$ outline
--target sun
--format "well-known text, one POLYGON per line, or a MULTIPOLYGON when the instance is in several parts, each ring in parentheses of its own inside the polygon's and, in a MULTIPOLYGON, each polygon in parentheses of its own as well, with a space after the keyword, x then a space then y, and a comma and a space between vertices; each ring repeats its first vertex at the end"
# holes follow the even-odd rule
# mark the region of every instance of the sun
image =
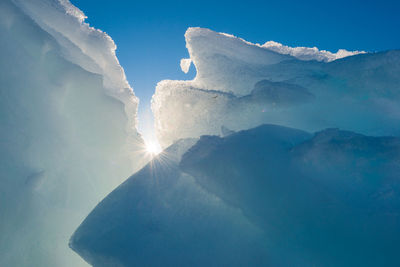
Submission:
POLYGON ((158 155, 162 150, 159 144, 157 143, 159 142, 152 141, 149 141, 145 142, 145 144, 147 153, 154 155, 158 155))

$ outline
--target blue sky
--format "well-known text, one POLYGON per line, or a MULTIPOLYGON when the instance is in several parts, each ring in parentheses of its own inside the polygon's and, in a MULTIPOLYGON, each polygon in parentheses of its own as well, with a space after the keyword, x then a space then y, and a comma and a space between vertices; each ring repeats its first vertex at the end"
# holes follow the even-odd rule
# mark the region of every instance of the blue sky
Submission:
POLYGON ((189 57, 185 47, 184 34, 188 26, 198 26, 236 35, 252 42, 262 43, 272 40, 291 46, 313 46, 334 52, 341 48, 352 50, 377 51, 400 48, 400 1, 390 0, 372 1, 368 0, 360 1, 343 0, 329 1, 291 1, 287 0, 259 1, 212 1, 208 0, 198 1, 155 1, 147 0, 137 1, 115 0, 111 1, 71 0, 73 4, 80 8, 88 16, 87 23, 108 33, 118 45, 117 55, 136 94, 140 98, 139 117, 139 130, 148 135, 152 132, 152 116, 150 112, 150 100, 158 81, 165 79, 192 79, 195 74, 193 66, 188 74, 181 72, 179 66, 180 58, 189 57))

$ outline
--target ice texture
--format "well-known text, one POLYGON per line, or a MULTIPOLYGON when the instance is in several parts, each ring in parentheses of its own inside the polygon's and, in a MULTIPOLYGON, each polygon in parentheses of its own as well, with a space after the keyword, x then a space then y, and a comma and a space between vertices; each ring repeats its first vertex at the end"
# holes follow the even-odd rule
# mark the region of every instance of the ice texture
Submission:
POLYGON ((140 171, 127 180, 98 205, 85 220, 71 239, 71 248, 78 252, 87 262, 94 266, 219 266, 240 264, 245 265, 264 265, 266 261, 265 249, 261 241, 262 231, 243 216, 240 210, 229 206, 216 196, 207 192, 197 185, 193 177, 181 172, 178 166, 180 158, 180 151, 185 151, 197 140, 180 140, 161 154, 140 171))
POLYGON ((277 124, 313 132, 326 128, 336 127, 370 135, 400 135, 400 51, 396 50, 372 53, 345 52, 341 50, 335 55, 323 53, 317 49, 283 48, 277 45, 269 44, 263 46, 254 44, 233 36, 201 28, 189 28, 185 34, 186 42, 190 57, 197 71, 196 79, 189 81, 178 81, 166 80, 159 82, 152 100, 152 109, 154 113, 156 133, 161 145, 165 147, 182 138, 198 137, 205 134, 219 135, 222 125, 234 131, 252 128, 265 123, 277 124))
POLYGON ((93 207, 108 193, 141 166, 142 157, 137 153, 143 142, 136 130, 136 112, 138 101, 126 80, 124 73, 115 56, 115 46, 110 37, 84 23, 84 14, 67 1, 45 0, 0 0, 0 7, 0 177, 0 266, 30 266, 53 267, 88 266, 85 262, 68 248, 69 237, 93 207))
POLYGON ((184 73, 188 73, 189 70, 191 65, 191 59, 189 58, 183 58, 182 60, 181 58, 180 65, 181 69, 184 73))
POLYGON ((302 60, 313 60, 329 62, 342 58, 359 54, 363 54, 367 52, 363 51, 349 51, 345 49, 340 49, 335 53, 328 51, 324 50, 320 50, 316 47, 290 47, 274 41, 269 41, 260 46, 276 52, 281 54, 285 54, 290 55, 302 60))
POLYGON ((396 137, 373 137, 336 129, 328 129, 312 134, 300 130, 273 125, 263 125, 253 129, 232 133, 225 137, 204 136, 197 140, 181 140, 170 147, 162 154, 108 195, 89 215, 71 238, 71 247, 95 267, 112 266, 381 266, 396 266, 400 264, 397 245, 400 240, 400 181, 398 175, 400 168, 400 139, 396 137), (186 151, 182 156, 175 151, 186 151))

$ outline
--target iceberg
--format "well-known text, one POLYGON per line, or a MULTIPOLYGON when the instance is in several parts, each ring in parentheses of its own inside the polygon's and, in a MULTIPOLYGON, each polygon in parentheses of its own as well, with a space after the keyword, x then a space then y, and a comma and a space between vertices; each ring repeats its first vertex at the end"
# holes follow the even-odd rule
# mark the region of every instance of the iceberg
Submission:
POLYGON ((315 49, 281 47, 275 44, 259 45, 250 43, 240 38, 202 28, 189 28, 185 34, 186 42, 190 57, 186 62, 182 70, 186 71, 188 62, 192 62, 196 68, 197 74, 194 80, 186 81, 178 81, 166 80, 159 82, 152 100, 152 107, 155 117, 156 134, 163 148, 182 138, 192 138, 204 135, 220 135, 221 125, 235 131, 252 128, 265 123, 281 125, 313 132, 328 128, 339 128, 370 135, 400 135, 400 111, 398 103, 400 102, 400 50, 371 53, 352 52, 341 50, 336 55, 315 49))
POLYGON ((110 36, 85 24, 83 13, 67 1, 45 0, 22 1, 16 0, 1 0, 0 5, 0 121, 2 129, 0 135, 0 266, 88 266, 83 260, 68 248, 69 237, 95 205, 107 194, 129 176, 144 165, 146 156, 141 152, 143 141, 136 129, 136 112, 138 100, 125 78, 124 72, 115 56, 115 46, 110 36))
POLYGON ((195 79, 190 81, 176 81, 166 80, 159 82, 152 100, 157 136, 165 150, 106 197, 96 206, 71 237, 69 246, 93 266, 368 266, 396 266, 400 264, 396 245, 400 240, 400 183, 398 176, 400 169, 399 109, 400 52, 396 50, 376 53, 352 52, 340 50, 336 54, 312 48, 290 48, 271 43, 264 45, 253 44, 231 35, 200 28, 189 28, 185 35, 190 58, 181 60, 181 69, 186 73, 192 62, 198 71, 195 79))
POLYGON ((256 128, 233 133, 226 137, 203 136, 199 139, 181 140, 172 145, 140 171, 132 176, 103 200, 89 215, 71 238, 71 247, 93 266, 260 266, 397 266, 399 262, 396 244, 400 241, 400 182, 398 178, 400 153, 400 139, 396 137, 373 137, 337 129, 328 129, 312 134, 300 130, 273 125, 263 125, 256 128))
POLYGON ((164 150, 159 155, 156 145, 151 153, 145 152, 143 139, 136 129, 138 101, 115 54, 116 46, 109 35, 88 25, 85 14, 67 0, 1 0, 0 5, 0 158, 0 266, 128 266, 400 266, 397 249, 400 239, 400 137, 400 50, 371 53, 343 50, 333 53, 315 48, 290 47, 271 41, 263 45, 251 43, 235 36, 202 28, 189 28, 184 36, 190 57, 180 61, 181 70, 187 74, 193 62, 197 72, 195 79, 188 81, 163 80, 158 83, 152 102, 157 137, 164 150))
POLYGON ((70 246, 74 250, 93 266, 221 266, 226 264, 231 265, 264 265, 267 261, 264 255, 266 251, 260 239, 263 234, 260 229, 244 217, 239 209, 230 206, 223 202, 218 196, 211 194, 197 185, 193 177, 182 172, 178 165, 182 153, 195 143, 197 139, 188 139, 179 141, 167 149, 150 163, 126 181, 115 190, 95 208, 76 231, 70 241, 70 246))

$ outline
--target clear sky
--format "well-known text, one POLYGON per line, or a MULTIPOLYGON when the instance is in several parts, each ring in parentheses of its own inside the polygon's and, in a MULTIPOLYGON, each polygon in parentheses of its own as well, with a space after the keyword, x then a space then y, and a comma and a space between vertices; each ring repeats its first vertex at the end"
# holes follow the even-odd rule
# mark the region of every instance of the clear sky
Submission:
POLYGON ((152 131, 152 116, 150 110, 150 100, 158 81, 165 79, 192 79, 195 74, 193 66, 188 74, 181 72, 179 65, 180 58, 189 57, 185 47, 184 34, 188 26, 206 27, 216 31, 230 33, 255 43, 262 43, 272 40, 291 46, 313 46, 334 52, 341 48, 352 50, 377 51, 400 48, 400 1, 396 0, 337 0, 333 1, 313 0, 293 1, 289 0, 257 1, 229 1, 207 0, 195 1, 107 0, 70 0, 73 4, 80 8, 88 17, 87 21, 92 26, 108 33, 118 46, 117 55, 136 94, 140 98, 139 115, 139 130, 148 136, 152 131))

